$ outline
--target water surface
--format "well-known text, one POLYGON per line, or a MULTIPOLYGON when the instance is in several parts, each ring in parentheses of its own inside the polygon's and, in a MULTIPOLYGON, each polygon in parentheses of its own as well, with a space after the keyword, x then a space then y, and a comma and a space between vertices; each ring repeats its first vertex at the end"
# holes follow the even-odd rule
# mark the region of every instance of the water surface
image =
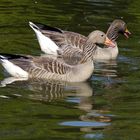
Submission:
MULTIPOLYGON (((28 21, 36 21, 56 27, 81 33, 81 34, 88 35, 92 30, 99 29, 105 32, 109 26, 109 23, 116 18, 121 17, 127 22, 128 28, 132 33, 132 37, 127 40, 122 36, 119 37, 118 44, 120 53, 118 58, 116 61, 105 63, 96 63, 96 70, 88 82, 80 83, 66 83, 47 81, 19 81, 0 88, 0 140, 33 139, 55 139, 53 140, 62 139, 70 140, 81 139, 110 140, 136 140, 140 139, 139 133, 140 129, 140 101, 139 103, 140 95, 140 53, 139 48, 140 42, 139 38, 140 34, 140 9, 139 11, 140 1, 105 0, 107 1, 85 0, 76 1, 74 0, 63 0, 59 1, 55 0, 26 0, 22 1, 18 0, 0 0, 0 48, 1 52, 23 54, 40 55, 41 53, 39 46, 34 33, 28 25, 28 21)), ((0 78, 2 81, 5 76, 2 68, 0 65, 0 78)))

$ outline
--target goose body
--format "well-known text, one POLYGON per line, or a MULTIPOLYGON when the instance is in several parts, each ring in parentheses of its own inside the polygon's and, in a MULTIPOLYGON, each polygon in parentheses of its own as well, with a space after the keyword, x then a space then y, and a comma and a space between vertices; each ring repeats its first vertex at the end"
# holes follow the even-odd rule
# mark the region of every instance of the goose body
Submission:
POLYGON ((3 66, 10 75, 17 78, 27 78, 27 79, 31 78, 48 79, 61 81, 74 82, 80 82, 85 81, 92 75, 94 68, 93 60, 92 55, 94 51, 95 51, 97 46, 96 43, 101 43, 103 44, 107 42, 108 44, 108 40, 106 36, 103 32, 99 31, 94 31, 88 38, 86 41, 85 46, 83 51, 83 55, 78 65, 72 66, 60 61, 59 60, 47 57, 41 57, 37 56, 35 57, 31 56, 15 55, 4 54, 0 54, 0 59, 3 66))
MULTIPOLYGON (((38 39, 41 49, 44 53, 56 55, 62 54, 64 57, 67 56, 74 56, 75 51, 78 51, 76 52, 81 53, 83 51, 84 47, 84 45, 88 37, 82 35, 78 33, 76 33, 69 31, 64 31, 60 29, 51 27, 43 24, 29 22, 30 27, 34 30, 38 39), (49 51, 47 51, 52 49, 53 54, 49 51), (42 38, 47 38, 46 40, 44 39, 42 38), (49 41, 47 41, 48 38, 49 41), (51 45, 52 44, 54 45, 51 45)), ((118 45, 117 47, 116 39, 118 38, 118 34, 121 33, 128 37, 128 36, 130 33, 127 29, 126 24, 124 21, 120 20, 114 20, 110 26, 107 32, 107 34, 108 38, 114 42, 116 44, 115 47, 112 47, 108 45, 107 44, 107 48, 102 48, 98 46, 96 50, 96 52, 93 57, 95 60, 98 59, 107 59, 105 60, 111 59, 115 59, 118 55, 118 45)))
POLYGON ((94 66, 93 61, 88 61, 82 64, 76 65, 77 66, 72 66, 54 59, 46 57, 36 57, 28 56, 28 58, 27 59, 20 57, 15 59, 11 59, 7 60, 6 56, 5 58, 1 56, 1 62, 3 66, 10 75, 17 78, 24 78, 31 79, 29 78, 45 79, 61 81, 74 82, 79 82, 86 81, 91 75, 94 69, 94 66))

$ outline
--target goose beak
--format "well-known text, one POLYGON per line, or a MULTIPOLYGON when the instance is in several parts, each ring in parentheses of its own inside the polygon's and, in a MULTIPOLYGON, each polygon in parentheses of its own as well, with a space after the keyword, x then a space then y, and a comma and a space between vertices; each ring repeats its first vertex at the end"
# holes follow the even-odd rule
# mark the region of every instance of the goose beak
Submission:
POLYGON ((130 32, 126 27, 126 30, 124 32, 125 37, 128 38, 130 37, 128 36, 132 34, 130 32))
POLYGON ((115 47, 115 43, 112 42, 114 41, 111 41, 107 36, 104 44, 111 47, 115 47))

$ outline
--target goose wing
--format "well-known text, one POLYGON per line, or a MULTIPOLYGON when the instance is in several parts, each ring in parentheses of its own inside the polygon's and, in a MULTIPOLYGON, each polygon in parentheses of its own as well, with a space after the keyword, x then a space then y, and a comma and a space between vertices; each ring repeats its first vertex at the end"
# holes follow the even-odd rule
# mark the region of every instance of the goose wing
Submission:
POLYGON ((65 74, 70 71, 70 68, 71 70, 72 66, 66 64, 66 63, 59 61, 58 60, 46 57, 34 57, 32 61, 32 67, 33 67, 44 70, 48 72, 49 72, 61 75, 61 74, 65 74))
POLYGON ((71 46, 75 48, 78 48, 83 50, 83 44, 85 43, 86 39, 86 37, 80 34, 72 32, 66 31, 61 32, 63 33, 55 32, 54 32, 46 30, 44 31, 43 29, 42 33, 46 36, 48 37, 56 43, 58 47, 59 46, 61 48, 65 48, 67 46, 71 46))
POLYGON ((21 68, 25 71, 33 73, 35 71, 41 72, 41 71, 53 73, 61 75, 61 74, 65 74, 70 71, 70 69, 73 67, 61 61, 59 61, 56 59, 51 58, 46 56, 45 57, 43 56, 44 57, 38 56, 34 57, 29 55, 22 55, 0 54, 5 59, 6 59, 16 65, 21 68))

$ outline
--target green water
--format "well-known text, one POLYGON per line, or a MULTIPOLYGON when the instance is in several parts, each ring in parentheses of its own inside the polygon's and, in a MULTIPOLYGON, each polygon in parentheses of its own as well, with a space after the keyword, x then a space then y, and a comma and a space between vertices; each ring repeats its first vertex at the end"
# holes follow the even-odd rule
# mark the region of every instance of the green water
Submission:
MULTIPOLYGON (((140 81, 140 28, 139 29, 140 21, 140 1, 125 0, 105 0, 98 1, 94 0, 82 0, 78 1, 72 0, 52 0, 54 1, 48 0, 0 0, 0 52, 37 55, 41 54, 38 43, 34 34, 34 33, 28 25, 28 21, 36 21, 60 28, 77 32, 86 35, 93 30, 98 29, 106 31, 110 22, 116 18, 121 17, 127 22, 128 28, 132 34, 128 40, 121 36, 119 37, 118 44, 120 53, 118 59, 114 62, 110 64, 97 64, 99 71, 96 71, 88 82, 75 84, 48 82, 50 81, 27 81, 15 82, 5 87, 0 87, 0 140, 42 140, 64 140, 90 139, 97 140, 140 140, 140 85, 139 87, 140 81)), ((2 68, 0 65, 0 78, 2 81, 5 76, 2 68)))

